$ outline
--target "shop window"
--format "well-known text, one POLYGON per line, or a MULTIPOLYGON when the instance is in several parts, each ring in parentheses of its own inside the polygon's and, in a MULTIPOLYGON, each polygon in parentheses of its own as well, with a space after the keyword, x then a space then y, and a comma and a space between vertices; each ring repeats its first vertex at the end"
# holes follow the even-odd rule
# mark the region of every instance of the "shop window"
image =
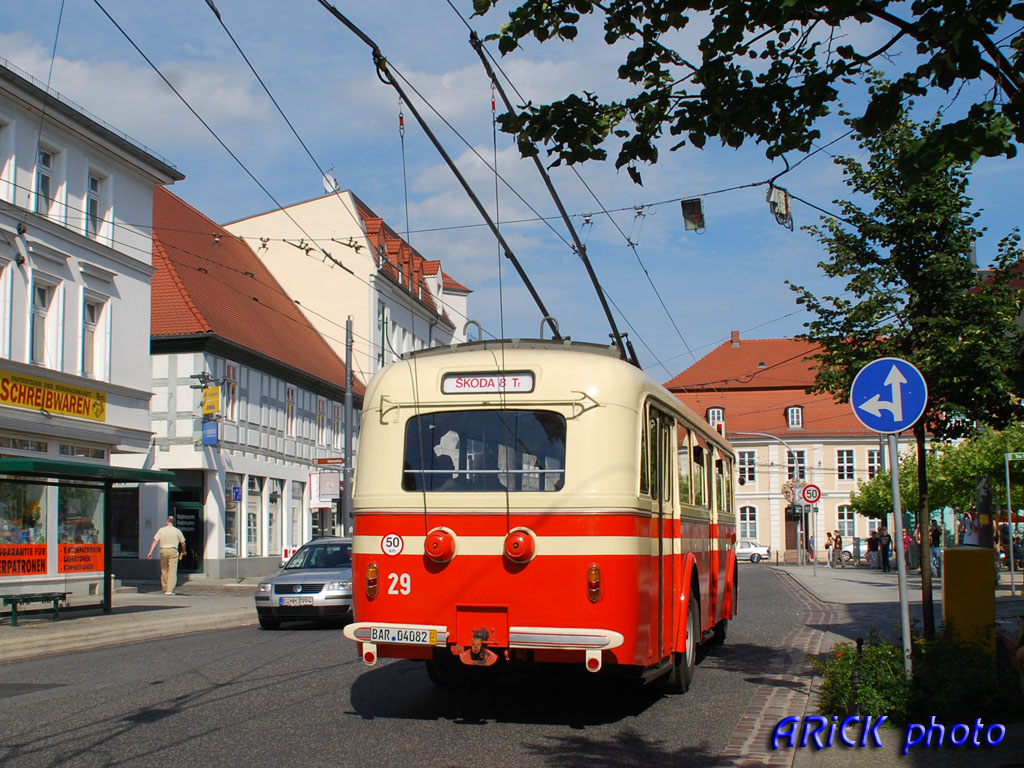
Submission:
POLYGON ((227 473, 225 477, 225 509, 224 522, 225 558, 237 557, 239 553, 238 545, 239 537, 238 523, 240 519, 239 510, 242 486, 242 475, 227 473))
POLYGON ((85 573, 103 571, 104 503, 104 489, 96 487, 62 483, 58 490, 58 573, 85 573))
MULTIPOLYGON (((39 544, 46 544, 46 526, 47 486, 36 484, 2 480, 0 484, 0 545, 39 544)), ((45 573, 45 552, 43 568, 32 572, 45 573)))
POLYGON ((261 477, 249 476, 247 488, 246 519, 246 556, 260 556, 262 552, 262 520, 263 498, 262 493, 265 479, 261 477))
POLYGON ((112 556, 116 558, 136 558, 140 557, 139 546, 139 490, 135 487, 129 488, 115 488, 110 491, 112 556))

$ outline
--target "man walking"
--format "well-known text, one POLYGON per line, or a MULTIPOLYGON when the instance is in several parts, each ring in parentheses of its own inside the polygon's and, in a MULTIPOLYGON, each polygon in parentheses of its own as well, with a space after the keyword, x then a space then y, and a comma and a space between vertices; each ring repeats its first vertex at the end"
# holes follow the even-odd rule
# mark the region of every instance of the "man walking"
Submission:
POLYGON ((892 545, 892 540, 891 536, 887 531, 885 527, 880 530, 879 544, 881 555, 881 566, 882 572, 890 572, 890 553, 892 545))
POLYGON ((930 525, 929 534, 929 539, 932 571, 937 577, 941 577, 942 571, 941 532, 935 520, 932 520, 930 525))
POLYGON ((185 555, 185 541, 182 531, 174 526, 174 516, 168 516, 165 526, 158 529, 154 537, 146 559, 151 559, 154 550, 159 544, 161 569, 161 586, 165 595, 173 595, 176 584, 179 555, 185 555))

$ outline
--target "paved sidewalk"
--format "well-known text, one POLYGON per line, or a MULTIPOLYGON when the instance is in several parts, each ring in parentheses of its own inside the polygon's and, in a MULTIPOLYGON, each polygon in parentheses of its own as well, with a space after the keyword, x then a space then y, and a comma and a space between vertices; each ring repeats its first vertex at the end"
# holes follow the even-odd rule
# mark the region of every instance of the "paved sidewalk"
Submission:
POLYGON ((257 624, 257 618, 253 597, 257 580, 229 580, 197 579, 180 584, 173 596, 164 595, 157 584, 139 583, 134 591, 117 591, 112 596, 112 612, 105 615, 100 607, 101 596, 71 598, 71 609, 61 609, 58 622, 51 621, 51 611, 19 613, 18 626, 10 626, 10 613, 0 615, 0 663, 122 644, 149 639, 257 624))
MULTIPOLYGON (((815 627, 813 620, 807 625, 821 634, 821 649, 827 652, 836 642, 853 641, 875 629, 892 638, 900 638, 899 597, 898 580, 895 572, 883 573, 862 565, 837 569, 788 566, 772 566, 790 577, 820 604, 827 619, 815 627)), ((873 768, 955 767, 1018 768, 1024 765, 1024 723, 1005 724, 1007 733, 996 748, 958 747, 929 748, 917 747, 902 755, 905 730, 888 728, 879 732, 883 747, 854 748, 837 746, 819 751, 813 748, 786 749, 795 768, 844 768, 852 763, 870 762, 873 768)), ((996 594, 996 617, 998 625, 1016 629, 1016 618, 1024 615, 1024 590, 1018 581, 1016 598, 1011 595, 1008 574, 1004 573, 996 594)), ((920 626, 922 593, 920 575, 914 573, 906 575, 911 622, 920 626)), ((936 627, 942 622, 942 594, 939 579, 932 585, 936 627)), ((806 714, 814 714, 814 691, 821 681, 812 677, 811 695, 806 714)))

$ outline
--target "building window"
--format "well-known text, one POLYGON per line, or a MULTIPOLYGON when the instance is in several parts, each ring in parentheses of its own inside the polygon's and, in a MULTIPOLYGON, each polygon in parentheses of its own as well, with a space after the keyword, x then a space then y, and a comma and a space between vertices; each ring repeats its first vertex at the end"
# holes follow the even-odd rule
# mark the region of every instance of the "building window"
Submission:
POLYGON ((343 434, 341 413, 342 405, 338 403, 332 403, 330 427, 332 438, 332 447, 336 450, 341 450, 343 446, 343 434))
POLYGON ((291 385, 286 385, 285 423, 285 433, 287 437, 295 437, 296 431, 296 388, 291 385))
POLYGON ((838 530, 841 536, 845 539, 852 539, 855 535, 855 520, 853 508, 847 505, 843 505, 838 508, 838 513, 837 517, 838 523, 838 530))
POLYGON ((97 378, 101 376, 103 356, 102 351, 102 333, 97 333, 103 313, 104 302, 95 299, 85 298, 83 305, 82 330, 82 376, 97 378))
POLYGON ((106 459, 106 453, 104 449, 79 445, 65 444, 59 444, 59 455, 64 456, 101 460, 106 459))
POLYGON ((787 409, 786 414, 788 427, 792 429, 798 429, 803 427, 802 407, 798 406, 792 406, 787 409))
POLYGON ((87 177, 87 188, 85 198, 85 232, 88 237, 95 239, 109 240, 105 228, 109 212, 108 193, 109 179, 96 171, 90 170, 87 177))
POLYGON ((53 202, 53 194, 54 180, 53 176, 54 154, 49 150, 40 148, 36 166, 35 189, 35 212, 44 215, 49 215, 53 202))
POLYGON ((5 437, 0 437, 0 447, 17 451, 22 451, 44 453, 48 453, 48 444, 45 442, 29 439, 5 437))
POLYGON ((238 364, 226 363, 224 379, 222 385, 222 396, 223 400, 222 407, 225 419, 229 421, 237 421, 238 413, 238 364))
POLYGON ((873 478, 877 475, 881 468, 881 451, 878 449, 869 449, 867 452, 867 472, 869 478, 873 478))
POLYGON ((755 507, 751 506, 742 506, 739 511, 739 535, 741 539, 757 539, 757 512, 755 507))
POLYGON ((837 476, 839 480, 854 480, 854 451, 851 449, 842 449, 837 451, 837 476))
POLYGON ((738 456, 739 480, 741 484, 756 482, 756 451, 739 451, 738 456))
POLYGON ((802 480, 806 479, 806 474, 805 451, 789 451, 787 466, 789 480, 793 480, 797 479, 802 480))
POLYGON ((326 426, 326 402, 324 398, 318 398, 316 404, 317 409, 316 420, 316 441, 318 445, 327 445, 326 426))
POLYGON ((707 420, 710 426, 717 429, 724 425, 724 409, 715 407, 717 408, 709 408, 707 411, 707 420))
POLYGON ((55 291, 53 286, 34 282, 32 289, 32 304, 30 320, 29 340, 30 344, 29 355, 29 362, 42 365, 46 362, 47 354, 47 324, 50 307, 55 291))
POLYGON ((14 127, 13 123, 0 114, 0 199, 13 204, 15 187, 14 181, 15 169, 14 142, 14 127))

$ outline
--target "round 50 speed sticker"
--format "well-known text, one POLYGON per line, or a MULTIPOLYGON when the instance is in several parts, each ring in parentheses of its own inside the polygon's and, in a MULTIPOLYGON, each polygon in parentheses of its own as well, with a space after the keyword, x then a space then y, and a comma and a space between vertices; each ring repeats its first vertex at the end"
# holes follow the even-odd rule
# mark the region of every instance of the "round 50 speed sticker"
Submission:
POLYGON ((404 543, 402 537, 394 533, 389 533, 382 538, 381 543, 381 549, 386 555, 393 556, 400 554, 404 547, 404 543))

